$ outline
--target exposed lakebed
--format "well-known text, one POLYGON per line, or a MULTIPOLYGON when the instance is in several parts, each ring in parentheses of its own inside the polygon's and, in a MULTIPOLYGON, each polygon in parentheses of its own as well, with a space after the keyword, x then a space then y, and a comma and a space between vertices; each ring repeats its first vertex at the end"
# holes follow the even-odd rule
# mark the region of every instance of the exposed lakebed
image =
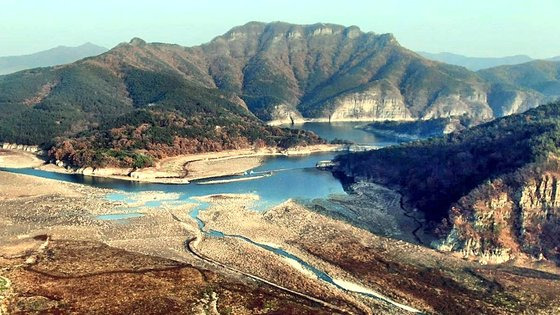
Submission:
MULTIPOLYGON (((199 217, 200 213, 211 205, 197 197, 222 194, 251 194, 259 197, 254 204, 254 209, 262 211, 290 199, 307 201, 319 198, 326 198, 335 194, 346 194, 341 183, 328 171, 321 171, 315 167, 317 162, 332 159, 339 153, 329 152, 301 156, 274 156, 265 158, 263 164, 240 176, 233 176, 197 181, 184 185, 141 183, 72 174, 56 173, 33 169, 4 169, 10 172, 31 175, 115 190, 106 196, 107 200, 123 203, 122 212, 99 215, 96 219, 103 220, 125 222, 130 219, 142 216, 142 209, 185 203, 195 204, 189 214, 197 223, 199 229, 207 237, 223 238, 228 237, 241 240, 280 256, 300 266, 321 280, 342 289, 383 300, 400 308, 413 312, 417 310, 395 302, 385 296, 356 284, 333 278, 323 271, 309 264, 302 259, 280 248, 256 242, 241 235, 228 235, 218 231, 205 229, 205 224, 199 217), (152 196, 146 199, 143 195, 152 196), (254 180, 238 180, 245 178, 254 180)), ((403 139, 379 136, 357 128, 358 123, 307 123, 291 128, 300 128, 313 131, 329 141, 335 139, 348 140, 357 144, 381 147, 401 143, 403 139)))

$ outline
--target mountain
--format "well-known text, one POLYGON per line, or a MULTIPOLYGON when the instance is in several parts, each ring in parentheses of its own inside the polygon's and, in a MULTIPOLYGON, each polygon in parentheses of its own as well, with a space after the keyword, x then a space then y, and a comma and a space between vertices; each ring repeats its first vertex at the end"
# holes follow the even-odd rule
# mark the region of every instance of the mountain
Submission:
POLYGON ((446 52, 437 53, 421 52, 421 51, 417 53, 428 59, 445 63, 464 67, 473 71, 504 65, 513 65, 533 61, 531 57, 525 55, 521 55, 502 57, 472 57, 446 52))
POLYGON ((59 46, 51 49, 28 55, 0 57, 0 75, 8 74, 27 69, 59 65, 70 63, 84 58, 101 54, 107 51, 107 49, 90 43, 87 43, 80 46, 74 47, 59 46))
POLYGON ((476 257, 483 261, 500 262, 525 255, 536 258, 542 257, 560 263, 560 144, 560 103, 550 103, 523 113, 509 116, 469 129, 442 137, 368 152, 345 155, 339 158, 335 173, 351 181, 367 180, 389 186, 401 191, 409 208, 415 208, 424 213, 429 222, 426 227, 441 238, 440 248, 461 251, 465 256, 476 257))
MULTIPOLYGON (((251 22, 235 28, 204 45, 192 47, 158 43, 149 44, 137 38, 117 46, 106 53, 61 66, 28 70, 0 77, 0 141, 55 146, 57 154, 78 164, 87 164, 93 159, 121 163, 136 151, 147 150, 155 157, 168 154, 221 149, 234 146, 232 139, 240 136, 244 145, 252 144, 260 133, 265 142, 285 145, 297 143, 292 134, 275 129, 263 129, 262 121, 275 123, 301 121, 305 118, 336 121, 353 120, 398 120, 464 116, 480 121, 536 106, 546 98, 537 91, 514 86, 498 89, 477 74, 464 68, 428 60, 401 46, 391 34, 365 33, 355 26, 347 27, 330 24, 296 25, 279 22, 268 23, 251 22), (243 136, 234 128, 221 128, 228 125, 243 126, 243 136), (80 156, 66 153, 75 151, 77 145, 84 153, 80 156), (124 149, 125 155, 114 152, 114 148, 124 149), (257 126, 258 132, 250 126, 257 126)), ((302 135, 302 142, 315 141, 309 134, 302 135)))
POLYGON ((539 60, 517 65, 496 67, 479 71, 478 74, 492 84, 498 84, 521 87, 537 91, 545 95, 555 97, 560 96, 560 62, 539 60))
POLYGON ((486 118, 493 115, 486 103, 484 82, 474 74, 457 67, 431 62, 402 47, 391 34, 362 33, 357 27, 345 27, 328 24, 303 25, 250 23, 241 27, 237 27, 200 48, 209 61, 211 77, 218 87, 235 93, 241 97, 255 114, 262 119, 284 121, 299 120, 303 117, 336 120, 360 120, 426 118, 467 113, 471 115, 486 118), (452 99, 454 104, 453 109, 449 108, 452 99))
POLYGON ((479 71, 478 74, 491 84, 491 91, 488 96, 490 101, 493 105, 494 112, 499 116, 507 115, 513 113, 522 111, 534 106, 526 103, 527 98, 519 97, 526 93, 533 95, 541 95, 541 100, 552 101, 560 98, 560 62, 538 60, 516 65, 496 67, 479 71))
POLYGON ((317 136, 305 132, 267 126, 244 107, 241 100, 232 95, 215 88, 207 87, 175 68, 189 69, 188 63, 181 64, 171 57, 175 52, 189 55, 187 49, 172 45, 148 45, 138 39, 133 39, 130 44, 123 44, 100 56, 87 58, 71 64, 61 66, 28 70, 5 76, 0 76, 0 141, 27 144, 43 144, 52 158, 77 166, 97 166, 142 167, 151 165, 157 159, 172 155, 252 147, 257 146, 288 147, 300 144, 323 143, 317 136))
MULTIPOLYGON (((560 98, 560 62, 539 60, 517 65, 496 67, 479 71, 478 74, 489 82, 501 89, 514 88, 523 88, 529 90, 535 91, 545 96, 550 99, 556 99, 560 98)), ((496 98, 505 99, 503 95, 498 95, 496 98)), ((507 107, 514 110, 508 103, 507 107)))

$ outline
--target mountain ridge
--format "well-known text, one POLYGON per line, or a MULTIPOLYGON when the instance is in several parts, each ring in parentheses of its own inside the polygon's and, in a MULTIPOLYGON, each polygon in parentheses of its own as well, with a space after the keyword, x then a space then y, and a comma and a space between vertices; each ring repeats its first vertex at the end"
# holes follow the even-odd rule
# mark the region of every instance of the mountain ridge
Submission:
MULTIPOLYGON (((190 47, 161 43, 147 43, 139 38, 120 44, 103 54, 56 67, 32 69, 0 77, 0 141, 25 144, 42 144, 59 152, 59 156, 82 163, 92 160, 90 156, 75 159, 60 153, 66 140, 92 152, 104 152, 125 159, 136 151, 151 150, 154 156, 201 150, 228 148, 239 134, 234 128, 226 128, 226 136, 215 129, 230 125, 246 126, 241 143, 249 145, 258 139, 248 126, 253 123, 261 129, 263 122, 289 123, 311 119, 330 121, 359 120, 410 120, 467 116, 475 121, 485 121, 505 113, 522 111, 540 104, 547 96, 528 88, 490 83, 475 73, 460 67, 428 60, 401 46, 392 34, 363 33, 358 27, 321 23, 309 25, 298 25, 280 22, 272 23, 250 22, 238 26, 202 45, 190 47), (114 152, 115 148, 123 149, 116 138, 117 134, 128 139, 127 154, 121 155, 114 152), (146 142, 131 139, 136 129, 148 133, 146 142), (163 132, 166 125, 179 126, 179 133, 163 132), (188 129, 185 120, 196 126, 201 133, 188 129), (208 114, 224 116, 221 120, 210 118, 208 114), (101 147, 96 146, 87 138, 99 142, 101 147), (193 136, 198 140, 197 144, 190 143, 193 136), (178 138, 190 140, 174 142, 178 138)), ((268 143, 297 144, 286 140, 294 137, 304 143, 318 141, 308 134, 296 135, 267 128, 261 130, 268 143), (274 141, 275 134, 283 135, 274 141)))
MULTIPOLYGON (((437 117, 445 113, 452 115, 471 114, 486 119, 492 116, 491 109, 483 98, 487 88, 484 82, 473 74, 452 66, 435 64, 431 61, 418 59, 416 53, 403 48, 391 34, 362 33, 356 26, 347 27, 331 24, 294 25, 286 23, 269 23, 252 22, 236 27, 206 44, 184 48, 199 62, 198 79, 209 87, 216 87, 237 94, 260 119, 283 122, 300 121, 304 118, 344 120, 407 119, 437 117), (312 42, 315 36, 328 36, 333 34, 350 38, 365 37, 366 41, 360 43, 361 51, 343 45, 340 40, 332 53, 347 60, 330 60, 323 54, 315 54, 313 60, 298 55, 288 48, 298 45, 286 40, 308 36, 307 40, 312 42), (412 94, 425 94, 415 90, 414 84, 442 75, 447 77, 439 82, 430 95, 403 95, 403 90, 412 94), (450 88, 445 81, 452 81, 456 94, 447 100, 443 94, 450 88), (391 72, 396 70, 405 75, 417 76, 419 78, 395 78, 391 72), (447 103, 454 101, 462 109, 455 111, 449 111, 447 103), (360 74, 361 68, 369 64, 375 72, 360 74), (430 68, 429 73, 418 73, 414 67, 430 68), (331 69, 337 61, 347 68, 331 69), (477 89, 475 93, 459 93, 473 88, 477 89), (263 87, 273 92, 262 95, 263 87), (313 67, 323 67, 318 73, 313 67), (433 99, 432 104, 428 104, 428 99, 433 99), (272 87, 266 83, 273 81, 272 87), (276 62, 270 66, 271 59, 276 62), (274 45, 283 47, 277 49, 274 45)), ((299 45, 299 49, 310 51, 309 45, 299 45)))
POLYGON ((0 57, 0 75, 5 75, 28 69, 40 67, 46 67, 67 64, 88 57, 98 55, 107 51, 107 49, 89 42, 83 44, 78 46, 66 46, 62 45, 49 49, 30 54, 0 57))
POLYGON ((417 53, 426 58, 432 60, 446 63, 461 66, 473 71, 477 71, 500 66, 509 65, 516 65, 528 62, 540 60, 551 61, 560 61, 560 56, 548 58, 540 58, 536 59, 526 55, 516 55, 500 57, 475 57, 447 52, 434 53, 423 51, 417 51, 417 53))

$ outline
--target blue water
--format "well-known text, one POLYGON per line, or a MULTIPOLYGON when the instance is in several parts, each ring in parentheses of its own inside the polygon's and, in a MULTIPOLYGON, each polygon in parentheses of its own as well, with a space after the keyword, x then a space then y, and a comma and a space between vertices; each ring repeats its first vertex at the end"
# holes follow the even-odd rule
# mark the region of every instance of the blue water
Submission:
MULTIPOLYGON (((212 185, 197 185, 196 182, 186 185, 155 184, 134 182, 70 174, 62 174, 30 169, 0 169, 15 173, 25 174, 93 186, 101 188, 108 188, 122 191, 106 195, 108 200, 132 204, 135 200, 133 193, 149 191, 159 191, 167 193, 175 193, 179 194, 179 199, 168 199, 162 198, 145 202, 143 207, 157 207, 164 203, 178 203, 185 202, 198 204, 188 214, 197 221, 198 228, 208 237, 231 237, 240 239, 278 255, 296 261, 311 272, 321 280, 344 289, 335 283, 329 275, 298 257, 282 249, 259 243, 240 235, 228 235, 216 230, 205 231, 205 224, 199 217, 200 212, 208 208, 209 203, 197 201, 193 197, 215 194, 240 193, 253 193, 259 195, 261 199, 256 203, 255 210, 263 210, 291 198, 305 200, 328 197, 328 195, 345 193, 341 184, 330 172, 317 170, 315 166, 318 161, 333 159, 337 153, 330 152, 303 156, 295 156, 287 157, 283 156, 266 158, 262 165, 252 170, 247 176, 252 176, 271 172, 272 175, 249 181, 232 182, 212 185)), ((403 143, 402 139, 378 136, 355 128, 358 123, 308 123, 294 127, 313 131, 327 140, 340 139, 349 140, 359 144, 385 146, 403 143)), ((127 213, 111 214, 96 216, 101 220, 122 220, 142 216, 139 212, 129 212, 127 213)), ((139 207, 127 208, 136 211, 139 207)), ((357 292, 368 296, 375 297, 369 294, 357 292)))
POLYGON ((281 127, 287 127, 306 130, 314 132, 323 138, 329 141, 336 139, 348 140, 358 144, 382 146, 386 146, 401 143, 407 140, 397 137, 376 135, 372 133, 364 131, 355 127, 366 124, 366 122, 359 123, 353 122, 334 122, 330 123, 318 122, 309 122, 307 123, 293 125, 284 125, 281 127))
MULTIPOLYGON (((75 174, 63 174, 31 169, 3 169, 11 172, 89 185, 94 187, 115 189, 127 193, 133 193, 149 191, 161 191, 167 193, 176 193, 180 195, 179 200, 186 201, 192 197, 216 194, 231 194, 254 193, 260 196, 259 208, 264 208, 268 206, 278 204, 290 198, 299 199, 307 199, 324 198, 331 194, 345 194, 343 188, 339 181, 333 177, 331 173, 315 169, 316 162, 320 160, 333 159, 334 153, 316 154, 304 157, 275 157, 267 158, 264 164, 253 171, 273 171, 273 175, 253 180, 212 185, 196 185, 196 182, 185 185, 177 185, 140 183, 127 181, 86 176, 75 174)), ((132 203, 131 197, 125 194, 113 193, 108 195, 108 200, 132 203)), ((150 200, 146 206, 157 206, 162 202, 150 200)))
MULTIPOLYGON (((149 191, 157 191, 179 194, 178 202, 192 202, 192 197, 216 194, 229 194, 253 193, 260 196, 260 201, 256 203, 256 209, 264 209, 290 199, 308 200, 327 197, 332 194, 345 194, 341 183, 329 172, 317 170, 314 165, 319 161, 332 159, 339 153, 330 152, 301 156, 282 156, 266 158, 262 165, 252 170, 252 174, 246 174, 250 176, 271 172, 272 176, 263 177, 258 179, 209 185, 197 185, 196 182, 187 185, 155 184, 135 182, 87 176, 75 174, 63 174, 31 169, 3 169, 11 172, 24 174, 88 185, 96 187, 113 189, 126 193, 133 193, 149 191)), ((362 144, 381 146, 396 144, 403 141, 396 138, 379 137, 368 132, 354 128, 361 123, 346 123, 307 123, 296 127, 312 131, 329 140, 336 138, 349 140, 362 144)), ((129 194, 116 193, 107 195, 108 200, 132 203, 129 194)), ((155 207, 159 206, 163 200, 148 201, 144 206, 155 207)))

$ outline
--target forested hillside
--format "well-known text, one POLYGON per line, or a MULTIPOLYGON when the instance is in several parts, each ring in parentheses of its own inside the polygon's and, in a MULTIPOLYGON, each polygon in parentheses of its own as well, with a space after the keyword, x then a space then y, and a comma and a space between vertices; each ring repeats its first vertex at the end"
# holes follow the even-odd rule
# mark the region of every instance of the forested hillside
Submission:
POLYGON ((432 220, 438 221, 446 217, 451 204, 485 181, 516 170, 525 165, 546 159, 550 153, 557 153, 560 146, 560 103, 553 103, 530 110, 525 113, 508 116, 470 129, 427 140, 419 141, 372 151, 343 155, 338 158, 340 165, 336 170, 339 174, 357 179, 365 179, 397 187, 405 193, 410 203, 424 212, 432 220))
POLYGON ((508 116, 476 127, 441 137, 373 151, 339 156, 335 174, 353 182, 362 180, 371 181, 392 187, 403 193, 406 206, 422 211, 430 223, 424 227, 442 239, 442 248, 460 251, 466 256, 475 256, 485 261, 502 262, 523 254, 550 259, 560 263, 560 175, 560 103, 553 103, 530 110, 525 113, 508 116))

